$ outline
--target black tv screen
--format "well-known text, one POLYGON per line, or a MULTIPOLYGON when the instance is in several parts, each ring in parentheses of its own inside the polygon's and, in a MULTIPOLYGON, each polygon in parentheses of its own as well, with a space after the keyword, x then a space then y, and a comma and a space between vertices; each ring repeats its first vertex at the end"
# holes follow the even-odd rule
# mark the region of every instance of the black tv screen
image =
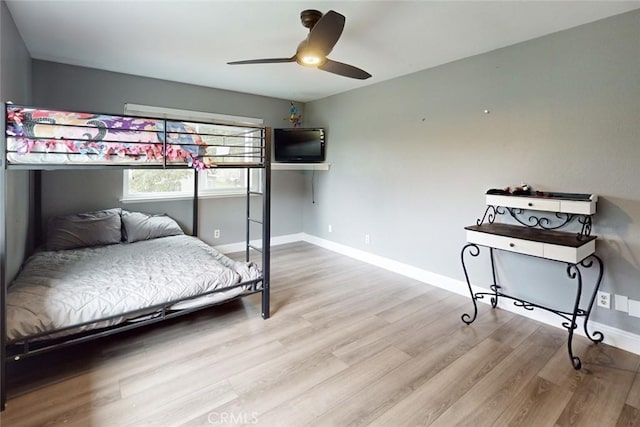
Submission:
POLYGON ((279 129, 274 129, 274 147, 275 161, 280 162, 323 162, 325 159, 325 134, 324 129, 318 128, 283 128, 279 129))

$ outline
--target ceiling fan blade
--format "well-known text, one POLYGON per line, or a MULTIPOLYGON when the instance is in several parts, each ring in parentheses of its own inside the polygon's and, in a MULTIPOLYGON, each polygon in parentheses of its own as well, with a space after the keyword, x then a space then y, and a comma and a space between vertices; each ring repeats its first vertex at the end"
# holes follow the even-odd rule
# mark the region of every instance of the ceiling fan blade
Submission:
POLYGON ((325 55, 329 54, 339 39, 343 31, 345 23, 345 17, 337 12, 330 10, 320 18, 320 19, 311 30, 307 38, 307 46, 310 48, 319 50, 325 55))
POLYGON ((328 59, 323 65, 318 66, 319 69, 336 74, 347 77, 363 80, 373 77, 369 73, 359 68, 346 64, 328 59))
POLYGON ((248 60, 228 62, 227 65, 253 64, 259 64, 276 63, 280 63, 295 62, 295 56, 288 58, 270 58, 260 59, 248 60))

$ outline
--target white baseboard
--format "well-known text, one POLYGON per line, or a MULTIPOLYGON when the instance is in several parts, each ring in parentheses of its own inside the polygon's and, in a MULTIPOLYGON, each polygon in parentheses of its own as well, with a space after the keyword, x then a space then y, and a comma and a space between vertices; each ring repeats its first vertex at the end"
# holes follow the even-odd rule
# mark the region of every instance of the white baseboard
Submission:
MULTIPOLYGON (((470 296, 467 284, 463 281, 428 271, 397 261, 304 233, 297 233, 288 235, 271 237, 271 246, 303 241, 376 266, 439 288, 464 296, 470 296)), ((589 332, 600 331, 605 335, 604 343, 636 354, 640 355, 640 336, 617 328, 589 320, 589 332)), ((525 310, 515 306, 509 300, 501 299, 498 305, 501 309, 562 329, 561 320, 557 315, 543 310, 525 310)), ((244 242, 215 246, 221 253, 229 253, 242 251, 246 248, 244 242)), ((585 337, 583 323, 579 321, 575 333, 585 337)), ((474 292, 489 292, 486 288, 473 286, 474 292)), ((261 240, 251 241, 256 246, 260 246, 261 240)), ((486 304, 490 304, 489 299, 478 300, 486 304)))
MULTIPOLYGON (((294 234, 271 237, 270 241, 272 246, 274 246, 296 242, 302 241, 306 241, 304 233, 298 233, 294 234)), ((240 242, 215 246, 214 245, 215 249, 224 254, 244 251, 246 248, 246 242, 242 241, 244 242, 240 242)), ((251 240, 251 244, 256 247, 261 247, 262 243, 262 239, 251 240)))

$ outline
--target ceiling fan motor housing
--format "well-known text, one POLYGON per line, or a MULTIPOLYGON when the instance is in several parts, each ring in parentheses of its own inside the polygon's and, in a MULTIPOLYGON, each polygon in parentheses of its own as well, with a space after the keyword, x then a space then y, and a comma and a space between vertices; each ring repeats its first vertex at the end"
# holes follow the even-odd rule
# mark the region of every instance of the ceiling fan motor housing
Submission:
POLYGON ((303 26, 311 30, 323 15, 321 11, 310 9, 301 12, 300 17, 303 26))

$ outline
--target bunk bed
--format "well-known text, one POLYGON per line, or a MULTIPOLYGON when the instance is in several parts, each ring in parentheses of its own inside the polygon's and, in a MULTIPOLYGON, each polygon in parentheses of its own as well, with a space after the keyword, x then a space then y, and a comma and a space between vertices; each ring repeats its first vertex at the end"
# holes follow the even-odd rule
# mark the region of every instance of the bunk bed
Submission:
MULTIPOLYGON (((231 299, 261 293, 261 315, 266 319, 270 314, 270 129, 251 125, 222 124, 42 109, 8 103, 5 107, 5 128, 1 171, 16 169, 35 171, 34 201, 36 236, 42 223, 40 174, 42 170, 75 169, 194 168, 194 180, 192 236, 185 235, 174 220, 164 215, 151 215, 114 208, 49 219, 46 236, 40 236, 40 248, 26 260, 16 279, 6 277, 6 232, 0 244, 0 307, 2 311, 0 334, 0 402, 3 410, 6 402, 6 372, 8 364, 38 354, 184 315, 231 299), (247 173, 245 262, 231 260, 197 238, 198 220, 198 171, 210 168, 244 168, 247 173), (262 170, 261 191, 252 191, 252 170, 262 170), (250 199, 257 196, 262 200, 260 217, 255 216, 250 199), (259 266, 250 259, 255 252, 261 256, 259 266), (140 264, 150 264, 150 270, 142 271, 140 264), (261 236, 251 235, 257 224, 261 236), (257 236, 262 244, 255 244, 257 236)), ((0 217, 5 218, 7 201, 2 199, 0 217)))

